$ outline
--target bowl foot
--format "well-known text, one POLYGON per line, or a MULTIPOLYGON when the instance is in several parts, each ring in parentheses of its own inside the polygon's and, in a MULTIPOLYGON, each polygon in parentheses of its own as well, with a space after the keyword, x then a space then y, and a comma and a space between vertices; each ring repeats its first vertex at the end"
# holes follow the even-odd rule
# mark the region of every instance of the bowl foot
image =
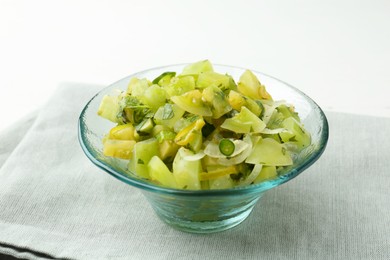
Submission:
POLYGON ((165 216, 161 214, 161 212, 156 211, 157 216, 164 222, 169 225, 178 230, 191 233, 196 233, 203 234, 219 232, 230 229, 238 225, 244 221, 250 214, 253 208, 253 206, 245 211, 233 217, 221 220, 213 221, 191 221, 180 219, 170 216, 165 216))

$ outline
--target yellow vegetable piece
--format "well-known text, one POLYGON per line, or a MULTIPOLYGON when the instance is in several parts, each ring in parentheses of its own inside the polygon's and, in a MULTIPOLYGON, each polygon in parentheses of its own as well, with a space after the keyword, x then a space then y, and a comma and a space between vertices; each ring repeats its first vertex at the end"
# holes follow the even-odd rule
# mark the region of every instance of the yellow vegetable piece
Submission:
POLYGON ((117 126, 112 128, 109 133, 109 139, 122 140, 133 140, 137 141, 139 137, 139 136, 134 127, 131 123, 127 124, 121 125, 117 125, 117 126))
POLYGON ((257 116, 261 116, 262 108, 252 99, 237 92, 233 90, 232 89, 229 93, 228 97, 228 101, 231 107, 239 112, 243 106, 247 107, 249 110, 257 116))
POLYGON ((277 175, 277 171, 275 166, 264 166, 261 171, 257 177, 254 181, 254 184, 256 184, 268 179, 272 179, 276 177, 277 175))
POLYGON ((234 165, 231 166, 225 167, 216 167, 216 168, 206 172, 201 172, 200 175, 200 179, 201 181, 206 180, 214 179, 227 175, 239 173, 237 167, 234 165))
POLYGON ((242 106, 244 106, 246 105, 246 101, 244 97, 244 96, 237 92, 233 90, 232 89, 229 93, 228 97, 228 101, 232 108, 238 111, 240 111, 242 106))
POLYGON ((201 119, 197 119, 197 120, 181 130, 180 131, 176 136, 175 141, 178 145, 186 145, 193 140, 196 136, 196 132, 199 132, 205 124, 203 118, 199 118, 201 119))
POLYGON ((171 101, 172 101, 178 106, 182 109, 188 112, 196 115, 205 116, 212 116, 212 112, 210 108, 202 99, 202 94, 199 90, 195 89, 187 92, 182 95, 178 96, 175 96, 171 97, 171 101))
POLYGON ((257 77, 250 70, 246 70, 241 76, 238 83, 238 90, 243 94, 251 98, 256 99, 261 99, 272 100, 272 98, 270 94, 266 91, 265 86, 261 84, 257 77))
POLYGON ((103 152, 104 155, 123 159, 131 159, 134 146, 137 142, 133 140, 118 140, 106 139, 104 143, 103 152))
POLYGON ((229 103, 223 91, 216 86, 212 85, 210 86, 205 88, 202 93, 203 99, 207 101, 209 105, 210 103, 212 113, 212 117, 215 119, 219 118, 223 115, 227 113, 232 110, 232 108, 229 103))
POLYGON ((180 146, 176 144, 173 140, 164 140, 163 142, 159 144, 159 155, 162 160, 164 160, 168 158, 174 158, 180 146))

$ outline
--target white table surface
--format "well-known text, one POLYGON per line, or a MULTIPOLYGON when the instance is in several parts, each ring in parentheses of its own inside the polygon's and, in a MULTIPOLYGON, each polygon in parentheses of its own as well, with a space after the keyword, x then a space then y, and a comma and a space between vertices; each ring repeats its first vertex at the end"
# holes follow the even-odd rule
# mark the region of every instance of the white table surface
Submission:
POLYGON ((314 0, 288 1, 208 1, 204 0, 188 1, 171 0, 165 1, 150 0, 138 1, 24 1, 0 0, 0 131, 32 111, 43 105, 60 82, 82 82, 106 85, 135 72, 156 66, 208 59, 215 63, 241 66, 264 72, 294 85, 309 95, 325 110, 390 117, 390 0, 328 1, 314 0))

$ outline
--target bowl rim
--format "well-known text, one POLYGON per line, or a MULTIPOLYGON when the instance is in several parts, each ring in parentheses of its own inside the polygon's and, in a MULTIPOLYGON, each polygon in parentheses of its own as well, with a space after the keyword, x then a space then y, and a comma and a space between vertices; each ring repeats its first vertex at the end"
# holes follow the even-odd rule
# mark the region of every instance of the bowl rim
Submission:
MULTIPOLYGON (((137 72, 129 75, 118 80, 97 92, 85 105, 80 114, 78 121, 78 139, 81 147, 86 156, 99 168, 121 181, 125 183, 147 191, 186 196, 215 196, 236 195, 252 193, 260 193, 291 180, 308 168, 316 161, 318 160, 323 153, 327 145, 329 137, 329 126, 327 118, 320 106, 316 102, 303 92, 297 88, 279 79, 262 72, 250 69, 253 73, 263 75, 269 78, 277 81, 285 85, 301 95, 315 106, 320 114, 322 123, 321 127, 322 131, 317 149, 303 162, 277 178, 264 181, 257 184, 253 184, 245 186, 226 189, 206 190, 192 190, 176 189, 160 186, 149 181, 141 179, 120 173, 104 162, 95 157, 88 146, 83 133, 84 127, 83 118, 92 101, 102 92, 110 88, 120 82, 140 74, 146 73, 155 70, 160 70, 165 68, 183 66, 191 63, 181 63, 154 67, 137 72)), ((242 70, 247 70, 247 68, 237 66, 218 64, 212 65, 242 70)))

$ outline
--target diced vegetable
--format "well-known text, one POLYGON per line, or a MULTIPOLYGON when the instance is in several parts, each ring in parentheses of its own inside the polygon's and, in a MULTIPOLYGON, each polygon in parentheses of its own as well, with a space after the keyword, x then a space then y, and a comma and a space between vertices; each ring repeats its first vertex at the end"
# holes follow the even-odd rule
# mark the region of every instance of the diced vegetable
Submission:
POLYGON ((195 90, 195 81, 193 76, 185 76, 181 77, 175 77, 171 79, 170 83, 165 85, 164 88, 167 93, 169 97, 175 96, 179 96, 191 90, 195 90))
POLYGON ((158 85, 153 85, 149 87, 144 91, 144 93, 142 99, 145 104, 154 111, 156 111, 160 106, 164 106, 166 102, 166 94, 165 90, 158 85))
POLYGON ((295 112, 293 107, 292 106, 288 107, 287 105, 283 104, 276 108, 281 114, 282 112, 283 117, 286 118, 293 117, 296 121, 300 122, 300 117, 299 119, 298 113, 295 112))
POLYGON ((200 179, 202 180, 206 180, 215 179, 219 177, 227 175, 239 173, 237 167, 233 166, 226 166, 228 167, 221 166, 217 166, 215 167, 209 167, 209 169, 207 169, 207 172, 204 172, 200 173, 200 179))
POLYGON ((251 164, 262 164, 268 166, 287 166, 292 164, 292 159, 285 147, 273 139, 269 138, 260 139, 253 149, 251 153, 248 157, 245 162, 251 164))
POLYGON ((133 125, 131 123, 127 123, 129 124, 117 125, 117 126, 112 128, 109 133, 109 137, 110 139, 123 140, 138 140, 139 136, 133 125))
POLYGON ((222 128, 232 131, 236 133, 260 133, 266 126, 266 124, 258 117, 245 107, 241 107, 241 112, 237 114, 233 117, 225 120, 221 127, 222 128))
POLYGON ((173 169, 173 174, 178 185, 178 188, 187 189, 197 190, 201 189, 200 178, 199 174, 202 170, 201 161, 199 160, 191 161, 184 159, 188 156, 194 155, 194 153, 182 147, 177 153, 172 165, 173 169))
POLYGON ((214 71, 213 68, 212 64, 207 60, 203 60, 205 61, 201 61, 190 64, 186 66, 181 74, 182 75, 195 75, 199 74, 203 72, 214 71))
POLYGON ((142 135, 147 135, 151 133, 153 129, 154 125, 153 120, 150 118, 145 118, 144 120, 139 123, 136 127, 137 132, 142 135))
POLYGON ((218 189, 228 189, 233 187, 234 185, 233 181, 230 177, 229 175, 225 175, 214 179, 209 180, 209 188, 213 190, 218 189))
POLYGON ((287 141, 293 142, 297 145, 302 148, 307 146, 311 143, 311 139, 310 136, 306 130, 304 130, 303 126, 294 118, 293 117, 289 117, 284 120, 282 124, 289 132, 281 133, 279 134, 282 139, 285 142, 289 142, 287 141))
POLYGON ((104 142, 103 154, 106 156, 110 156, 119 158, 124 159, 130 159, 132 156, 133 149, 136 143, 136 141, 132 140, 120 140, 106 139, 104 142))
POLYGON ((151 138, 146 140, 138 142, 134 145, 132 158, 130 161, 128 166, 130 171, 131 171, 141 177, 146 178, 150 178, 147 165, 153 156, 158 156, 159 154, 159 147, 158 142, 156 138, 151 138))
POLYGON ((252 99, 237 92, 238 91, 231 90, 229 93, 228 97, 228 101, 232 108, 238 111, 240 111, 243 106, 247 107, 249 110, 257 116, 260 117, 264 109, 260 101, 256 102, 252 99))
POLYGON ((177 188, 177 184, 175 179, 172 173, 161 159, 157 156, 153 156, 148 163, 147 168, 149 172, 150 176, 152 180, 156 181, 164 186, 172 188, 177 188))
POLYGON ((175 139, 175 142, 179 145, 186 145, 195 138, 197 132, 201 134, 201 130, 205 123, 203 120, 204 119, 199 119, 197 120, 180 131, 177 135, 175 139))
POLYGON ((102 100, 99 107, 98 111, 98 115, 115 123, 119 122, 118 121, 117 116, 119 112, 120 107, 119 106, 118 99, 120 99, 116 96, 111 96, 105 95, 102 100))
POLYGON ((148 80, 146 79, 131 78, 130 82, 127 89, 127 93, 131 94, 134 97, 142 97, 144 93, 149 86, 150 85, 148 80))
POLYGON ((250 70, 246 70, 242 75, 238 83, 238 90, 243 94, 248 96, 249 97, 257 100, 262 99, 271 99, 271 95, 266 91, 265 86, 261 84, 257 77, 250 70))
POLYGON ((256 184, 268 179, 272 179, 276 177, 277 177, 277 171, 275 166, 263 166, 261 170, 261 171, 257 177, 254 181, 255 185, 256 184))
POLYGON ((203 98, 210 104, 212 115, 212 117, 216 119, 219 118, 225 114, 232 110, 232 109, 223 91, 221 90, 217 87, 213 85, 210 86, 205 88, 202 93, 203 98))
POLYGON ((165 105, 160 107, 157 111, 154 116, 154 120, 157 125, 163 125, 172 128, 180 118, 184 115, 185 111, 175 104, 171 104, 167 103, 165 105))
POLYGON ((223 90, 225 89, 229 89, 230 87, 231 82, 231 78, 227 75, 220 74, 212 71, 206 71, 208 72, 203 72, 199 74, 197 81, 197 87, 203 89, 208 87, 213 86, 217 87, 223 90))
POLYGON ((193 90, 187 92, 180 96, 175 96, 171 97, 171 100, 177 105, 184 110, 190 113, 201 116, 212 116, 212 114, 211 110, 203 100, 202 97, 202 93, 198 90, 193 90))

